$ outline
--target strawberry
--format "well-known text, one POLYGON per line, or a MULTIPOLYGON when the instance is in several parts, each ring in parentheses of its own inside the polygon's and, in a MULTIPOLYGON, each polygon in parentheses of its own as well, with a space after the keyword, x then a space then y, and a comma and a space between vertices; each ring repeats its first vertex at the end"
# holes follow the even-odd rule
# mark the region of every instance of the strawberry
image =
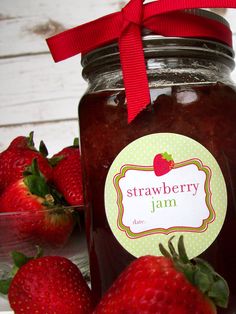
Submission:
POLYGON ((0 212, 9 212, 13 214, 9 219, 9 235, 13 233, 20 239, 30 238, 39 243, 48 243, 52 245, 62 245, 67 239, 71 233, 74 225, 74 221, 72 213, 66 211, 62 205, 56 203, 59 201, 59 196, 55 193, 57 192, 49 187, 44 177, 38 168, 37 159, 33 159, 32 166, 28 167, 28 172, 25 173, 25 177, 14 182, 6 188, 0 197, 0 212))
POLYGON ((104 296, 95 310, 94 314, 109 313, 118 314, 118 313, 173 314, 211 314, 216 313, 216 308, 214 304, 226 308, 229 292, 227 284, 211 267, 208 263, 198 258, 190 262, 183 247, 183 238, 181 235, 178 246, 179 251, 178 255, 170 239, 169 243, 169 247, 171 254, 160 244, 160 248, 165 256, 153 256, 149 255, 141 257, 132 262, 117 279, 104 296))
POLYGON ((167 173, 173 168, 174 164, 174 162, 171 155, 170 155, 166 152, 162 153, 160 153, 155 156, 154 159, 153 163, 154 171, 156 176, 161 176, 167 173))
POLYGON ((78 139, 75 139, 73 146, 67 147, 63 149, 58 153, 53 156, 50 163, 54 164, 53 171, 53 181, 58 191, 63 195, 65 199, 70 205, 74 206, 83 205, 83 196, 82 175, 80 155, 80 152, 78 144, 78 139))
POLYGON ((40 170, 49 181, 52 177, 52 168, 48 161, 46 157, 47 153, 46 148, 43 142, 41 142, 40 147, 43 152, 37 151, 34 146, 33 137, 33 133, 32 131, 28 137, 20 136, 16 138, 12 141, 7 149, 0 154, 0 191, 2 191, 11 183, 23 177, 23 173, 26 169, 32 162, 33 159, 37 159, 40 170))
POLYGON ((31 132, 29 136, 30 137, 21 136, 17 136, 19 137, 14 138, 8 147, 8 149, 23 148, 27 148, 36 149, 34 148, 33 137, 33 133, 31 132))
MULTIPOLYGON (((64 257, 56 256, 45 256, 43 257, 33 258, 23 263, 10 283, 8 294, 9 303, 15 314, 31 314, 35 313, 60 314, 87 314, 92 313, 92 305, 91 292, 78 267, 69 260, 64 257)), ((17 257, 19 259, 19 253, 17 257)))

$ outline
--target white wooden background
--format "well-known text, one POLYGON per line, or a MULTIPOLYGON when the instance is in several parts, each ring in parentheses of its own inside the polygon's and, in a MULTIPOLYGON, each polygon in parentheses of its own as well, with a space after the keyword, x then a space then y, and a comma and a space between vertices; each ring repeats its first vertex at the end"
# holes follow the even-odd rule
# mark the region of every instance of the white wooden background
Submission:
MULTIPOLYGON (((55 0, 51 1, 45 0, 0 0, 0 151, 6 148, 11 140, 19 134, 26 135, 33 129, 37 145, 42 138, 48 146, 50 155, 56 152, 63 147, 71 144, 74 137, 78 135, 77 108, 78 102, 86 88, 86 84, 81 75, 80 57, 76 56, 66 61, 55 64, 52 59, 44 39, 65 29, 73 27, 112 12, 119 10, 128 1, 118 0, 55 0)), ((236 34, 236 11, 231 9, 226 11, 225 17, 232 23, 232 29, 236 34)), ((236 80, 236 72, 232 73, 236 80)))
MULTIPOLYGON (((0 151, 4 150, 12 139, 19 135, 27 135, 32 129, 35 133, 35 141, 37 145, 42 138, 48 146, 50 155, 58 151, 63 147, 71 144, 74 137, 78 135, 77 107, 79 100, 86 89, 86 85, 81 76, 80 56, 77 56, 58 64, 54 64, 44 39, 53 34, 78 25, 112 12, 119 10, 129 0, 52 0, 0 0, 0 151)), ((236 11, 228 9, 225 15, 232 25, 232 29, 236 34, 236 11)), ((0 303, 0 311, 8 308, 7 303, 0 303)), ((233 75, 236 81, 236 70, 233 75)))

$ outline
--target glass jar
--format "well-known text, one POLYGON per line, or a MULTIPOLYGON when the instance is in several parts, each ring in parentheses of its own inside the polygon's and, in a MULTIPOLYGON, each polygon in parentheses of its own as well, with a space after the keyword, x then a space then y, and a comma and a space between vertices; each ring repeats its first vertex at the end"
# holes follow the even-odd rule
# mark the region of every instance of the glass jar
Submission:
MULTIPOLYGON (((187 250, 192 258, 199 255, 205 259, 228 281, 230 289, 230 304, 228 310, 220 310, 219 313, 236 313, 236 251, 232 246, 236 233, 236 206, 235 202, 236 188, 236 91, 230 76, 234 66, 234 54, 231 48, 221 43, 208 39, 194 38, 166 38, 151 34, 144 30, 143 42, 151 99, 151 103, 131 123, 127 124, 127 115, 126 100, 121 71, 118 46, 114 43, 86 54, 82 57, 83 75, 90 85, 79 105, 79 114, 81 151, 84 174, 87 235, 90 258, 91 279, 92 291, 97 302, 123 269, 136 257, 145 254, 157 254, 153 248, 158 246, 158 241, 165 242, 174 235, 183 234, 187 250), (173 156, 173 161, 168 169, 158 174, 158 159, 161 155, 173 156), (148 224, 143 227, 144 221, 137 212, 144 210, 138 206, 146 206, 147 202, 149 207, 147 216, 148 224), (163 218, 163 225, 158 225, 160 211, 168 213, 167 218, 163 218), (206 211, 199 219, 195 217, 194 210, 200 210, 204 207, 206 211), (195 223, 190 221, 192 216, 200 221, 195 223), (186 208, 190 210, 189 221, 186 214, 186 208), (130 218, 124 217, 129 212, 130 218), (131 212, 136 207, 136 213, 131 212), (178 223, 176 219, 182 217, 178 223)), ((214 14, 206 13, 211 18, 219 18, 214 14)))

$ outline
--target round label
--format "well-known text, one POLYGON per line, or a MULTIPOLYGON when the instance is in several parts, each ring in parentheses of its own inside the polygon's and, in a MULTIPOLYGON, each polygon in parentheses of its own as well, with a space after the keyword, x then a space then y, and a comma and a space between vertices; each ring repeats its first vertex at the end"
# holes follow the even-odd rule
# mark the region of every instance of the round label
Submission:
POLYGON ((168 247, 167 242, 174 235, 173 243, 177 243, 180 235, 184 235, 184 241, 189 259, 198 256, 210 246, 220 232, 224 222, 227 206, 227 195, 226 186, 222 172, 217 162, 210 152, 203 145, 188 137, 171 133, 158 133, 142 137, 131 143, 122 150, 111 165, 107 177, 105 187, 105 206, 107 218, 111 229, 118 241, 128 252, 137 257, 148 254, 161 255, 159 248, 159 242, 168 247))

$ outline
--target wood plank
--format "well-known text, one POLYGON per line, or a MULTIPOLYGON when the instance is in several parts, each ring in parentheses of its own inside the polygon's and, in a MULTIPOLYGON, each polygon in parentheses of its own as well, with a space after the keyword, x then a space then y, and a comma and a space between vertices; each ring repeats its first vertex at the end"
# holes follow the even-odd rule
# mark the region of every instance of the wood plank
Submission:
POLYGON ((0 79, 1 83, 0 104, 0 125, 7 125, 31 122, 77 118, 77 109, 79 100, 87 87, 87 83, 82 78, 81 74, 80 57, 75 57, 61 63, 55 64, 50 55, 33 56, 22 57, 0 60, 0 79))
POLYGON ((88 0, 84 1, 70 0, 66 1, 60 0, 49 1, 45 0, 40 0, 36 1, 26 0, 17 1, 13 0, 1 0, 0 17, 0 56, 26 54, 34 52, 35 53, 48 51, 45 41, 45 39, 53 34, 100 17, 113 12, 119 10, 120 6, 121 0, 115 0, 111 1, 103 0, 88 0))
MULTIPOLYGON (((70 28, 100 17, 107 14, 117 11, 129 1, 121 0, 114 0, 110 1, 104 0, 89 0, 85 1, 70 0, 66 1, 58 0, 51 1, 43 0, 34 1, 30 0, 23 0, 19 1, 11 0, 1 0, 0 17, 0 58, 9 55, 14 55, 36 53, 40 53, 48 51, 45 39, 55 33, 61 32, 62 30, 70 28)), ((231 23, 234 33, 236 33, 236 28, 235 9, 226 10, 225 18, 231 23)))
POLYGON ((16 137, 20 135, 26 136, 32 131, 34 131, 34 140, 37 148, 41 140, 44 141, 48 149, 50 156, 59 151, 66 146, 69 146, 73 144, 73 139, 79 135, 78 127, 78 123, 77 119, 73 120, 45 123, 38 123, 36 124, 32 123, 14 126, 8 127, 4 127, 0 126, 0 152, 6 149, 11 141, 16 137))

